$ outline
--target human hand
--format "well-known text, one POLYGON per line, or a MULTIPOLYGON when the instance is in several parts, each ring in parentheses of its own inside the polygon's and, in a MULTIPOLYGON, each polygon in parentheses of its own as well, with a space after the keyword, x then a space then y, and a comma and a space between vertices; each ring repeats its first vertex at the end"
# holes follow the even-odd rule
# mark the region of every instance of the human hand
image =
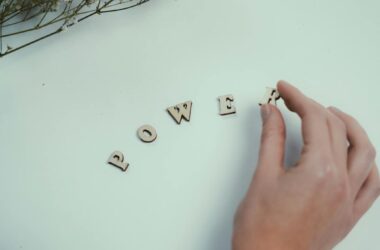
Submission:
POLYGON ((281 80, 276 86, 288 109, 298 114, 302 122, 303 149, 299 161, 293 166, 285 169, 284 162, 285 126, 281 113, 275 106, 268 104, 262 106, 263 126, 258 164, 251 184, 235 216, 235 220, 232 245, 234 250, 323 250, 332 248, 343 239, 372 204, 380 194, 380 180, 375 161, 375 150, 366 133, 354 118, 335 108, 326 108, 304 95, 298 89, 281 80))

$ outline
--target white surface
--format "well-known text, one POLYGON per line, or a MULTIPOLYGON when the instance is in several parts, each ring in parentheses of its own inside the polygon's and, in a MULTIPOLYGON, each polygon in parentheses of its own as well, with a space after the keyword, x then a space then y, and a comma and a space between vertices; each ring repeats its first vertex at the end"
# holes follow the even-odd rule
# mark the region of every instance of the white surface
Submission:
MULTIPOLYGON (((375 0, 303 1, 299 0, 233 1, 218 0, 166 1, 155 0, 131 11, 96 17, 52 38, 0 60, 0 249, 71 250, 87 249, 170 250, 229 250, 232 217, 254 171, 261 128, 258 105, 266 86, 274 86, 278 79, 285 79, 294 83, 308 95, 326 105, 335 105, 355 116, 367 130, 376 147, 380 148, 380 137, 378 130, 380 103, 378 99, 380 76, 378 72, 380 64, 380 2, 375 0), (193 100, 192 122, 177 126, 164 109, 185 100, 193 100), (223 117, 218 116, 217 96, 232 93, 236 99, 237 115, 223 117), (152 144, 144 144, 136 137, 136 129, 143 124, 152 124, 158 131, 158 140, 152 144), (114 150, 121 150, 131 164, 126 174, 105 163, 114 150)), ((379 250, 378 230, 380 218, 380 205, 378 202, 337 249, 352 250, 362 249, 379 250)), ((294 162, 300 149, 298 117, 288 112, 280 101, 288 126, 287 163, 294 162)))

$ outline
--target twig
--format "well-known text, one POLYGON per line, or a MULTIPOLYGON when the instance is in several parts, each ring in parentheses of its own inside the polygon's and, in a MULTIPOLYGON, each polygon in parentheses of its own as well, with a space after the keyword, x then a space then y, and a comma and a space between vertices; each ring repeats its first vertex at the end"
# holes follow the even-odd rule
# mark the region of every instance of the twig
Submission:
POLYGON ((108 13, 126 10, 141 5, 151 0, 37 0, 35 4, 31 4, 31 0, 0 0, 0 58, 10 54, 35 43, 64 31, 68 28, 97 14, 108 13), (34 32, 38 30, 42 30, 52 25, 59 25, 57 29, 48 32, 35 39, 12 48, 8 44, 3 52, 3 39, 8 39, 11 37, 15 37, 28 32, 34 32), (34 19, 38 17, 37 23, 30 28, 21 26, 28 23, 31 25, 34 19), (17 31, 5 31, 11 27, 17 31), (58 4, 64 4, 60 8, 58 4), (19 24, 21 28, 17 30, 19 24))

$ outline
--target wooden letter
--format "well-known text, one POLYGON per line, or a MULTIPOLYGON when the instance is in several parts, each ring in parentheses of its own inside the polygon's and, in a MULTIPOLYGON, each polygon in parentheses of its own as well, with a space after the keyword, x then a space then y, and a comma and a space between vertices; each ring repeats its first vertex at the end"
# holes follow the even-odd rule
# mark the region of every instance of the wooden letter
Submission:
POLYGON ((236 109, 235 106, 233 106, 232 102, 234 101, 234 97, 231 95, 224 95, 226 96, 222 96, 218 97, 219 101, 219 106, 220 110, 219 114, 222 115, 227 115, 236 113, 236 109))
POLYGON ((138 137, 139 137, 141 141, 148 143, 155 141, 157 137, 157 133, 155 129, 152 126, 148 125, 142 125, 137 131, 138 137))
POLYGON ((168 113, 172 116, 171 117, 178 123, 176 124, 181 124, 182 119, 185 119, 186 121, 190 121, 191 112, 192 106, 192 102, 190 101, 189 101, 167 108, 168 113))
POLYGON ((124 162, 124 155, 119 151, 114 151, 111 155, 108 160, 108 163, 116 167, 117 167, 123 171, 126 171, 129 165, 129 163, 125 162, 124 164, 123 160, 124 162))
POLYGON ((260 105, 267 104, 271 104, 276 105, 276 99, 277 101, 280 97, 279 92, 274 88, 267 87, 266 89, 266 93, 263 99, 259 104, 260 105))

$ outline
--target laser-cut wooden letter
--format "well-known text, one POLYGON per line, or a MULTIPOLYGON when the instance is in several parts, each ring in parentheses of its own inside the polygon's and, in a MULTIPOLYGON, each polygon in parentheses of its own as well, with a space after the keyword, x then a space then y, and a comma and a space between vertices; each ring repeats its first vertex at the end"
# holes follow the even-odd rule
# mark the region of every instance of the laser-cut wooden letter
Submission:
POLYGON ((190 101, 186 101, 188 102, 181 103, 171 107, 167 108, 168 113, 170 114, 172 118, 176 121, 177 124, 181 124, 182 119, 185 119, 186 121, 190 121, 191 112, 192 106, 192 102, 190 101))
POLYGON ((224 95, 226 96, 222 96, 218 97, 219 101, 219 106, 220 110, 219 114, 222 115, 227 115, 236 113, 236 108, 233 104, 234 98, 232 95, 224 95))
POLYGON ((108 163, 116 167, 117 167, 123 171, 126 171, 129 165, 130 164, 126 162, 122 162, 124 161, 124 155, 119 151, 114 151, 111 155, 108 160, 108 163))
POLYGON ((280 95, 277 89, 268 87, 266 89, 266 93, 264 97, 260 103, 258 104, 260 105, 267 104, 271 104, 276 105, 276 99, 277 101, 280 97, 280 95))
POLYGON ((157 137, 157 134, 156 129, 149 125, 143 125, 137 130, 137 134, 141 141, 148 143, 155 141, 157 137))

